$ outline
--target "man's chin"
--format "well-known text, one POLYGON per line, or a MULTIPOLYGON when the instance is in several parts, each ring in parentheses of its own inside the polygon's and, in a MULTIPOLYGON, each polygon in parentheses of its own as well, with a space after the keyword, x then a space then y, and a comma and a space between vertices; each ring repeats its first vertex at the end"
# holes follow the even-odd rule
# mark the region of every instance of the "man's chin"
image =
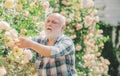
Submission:
POLYGON ((45 36, 49 39, 56 38, 56 36, 45 36))
POLYGON ((47 30, 47 32, 52 32, 52 30, 47 30))
POLYGON ((52 34, 47 34, 46 37, 50 39, 53 38, 57 38, 59 36, 54 34, 50 35, 52 34))
POLYGON ((45 33, 47 38, 56 38, 61 35, 60 34, 58 31, 52 32, 48 31, 50 32, 46 31, 45 33))

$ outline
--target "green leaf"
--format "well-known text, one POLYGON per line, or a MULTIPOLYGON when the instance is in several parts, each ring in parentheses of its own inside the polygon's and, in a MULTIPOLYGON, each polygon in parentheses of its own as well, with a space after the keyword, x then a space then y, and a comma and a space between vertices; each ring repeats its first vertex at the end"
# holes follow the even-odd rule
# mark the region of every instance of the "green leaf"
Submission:
POLYGON ((2 44, 2 39, 0 39, 0 44, 2 44))

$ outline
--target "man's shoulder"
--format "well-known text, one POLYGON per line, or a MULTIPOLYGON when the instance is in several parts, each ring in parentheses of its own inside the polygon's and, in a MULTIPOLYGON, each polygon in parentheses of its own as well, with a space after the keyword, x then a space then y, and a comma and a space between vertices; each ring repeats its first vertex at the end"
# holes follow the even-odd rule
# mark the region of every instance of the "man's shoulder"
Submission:
POLYGON ((58 42, 62 42, 68 44, 74 44, 73 40, 69 37, 65 35, 64 34, 61 38, 61 40, 60 38, 58 42))
POLYGON ((67 40, 73 41, 71 38, 66 35, 63 35, 62 39, 67 40))

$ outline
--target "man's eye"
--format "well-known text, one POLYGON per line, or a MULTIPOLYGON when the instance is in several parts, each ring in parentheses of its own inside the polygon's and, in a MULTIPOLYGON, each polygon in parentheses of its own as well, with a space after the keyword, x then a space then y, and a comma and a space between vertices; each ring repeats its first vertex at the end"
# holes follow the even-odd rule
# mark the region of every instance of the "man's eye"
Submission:
POLYGON ((49 20, 46 22, 51 22, 49 20))
POLYGON ((58 22, 53 21, 52 23, 56 24, 58 22))

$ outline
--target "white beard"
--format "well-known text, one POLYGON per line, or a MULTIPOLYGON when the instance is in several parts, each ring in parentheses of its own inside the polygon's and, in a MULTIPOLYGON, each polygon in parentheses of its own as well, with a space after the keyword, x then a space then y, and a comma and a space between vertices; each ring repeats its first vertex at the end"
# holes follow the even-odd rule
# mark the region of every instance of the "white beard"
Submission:
POLYGON ((61 32, 57 30, 52 31, 54 30, 50 31, 52 32, 45 30, 45 34, 47 38, 56 38, 60 36, 61 34, 61 32))

